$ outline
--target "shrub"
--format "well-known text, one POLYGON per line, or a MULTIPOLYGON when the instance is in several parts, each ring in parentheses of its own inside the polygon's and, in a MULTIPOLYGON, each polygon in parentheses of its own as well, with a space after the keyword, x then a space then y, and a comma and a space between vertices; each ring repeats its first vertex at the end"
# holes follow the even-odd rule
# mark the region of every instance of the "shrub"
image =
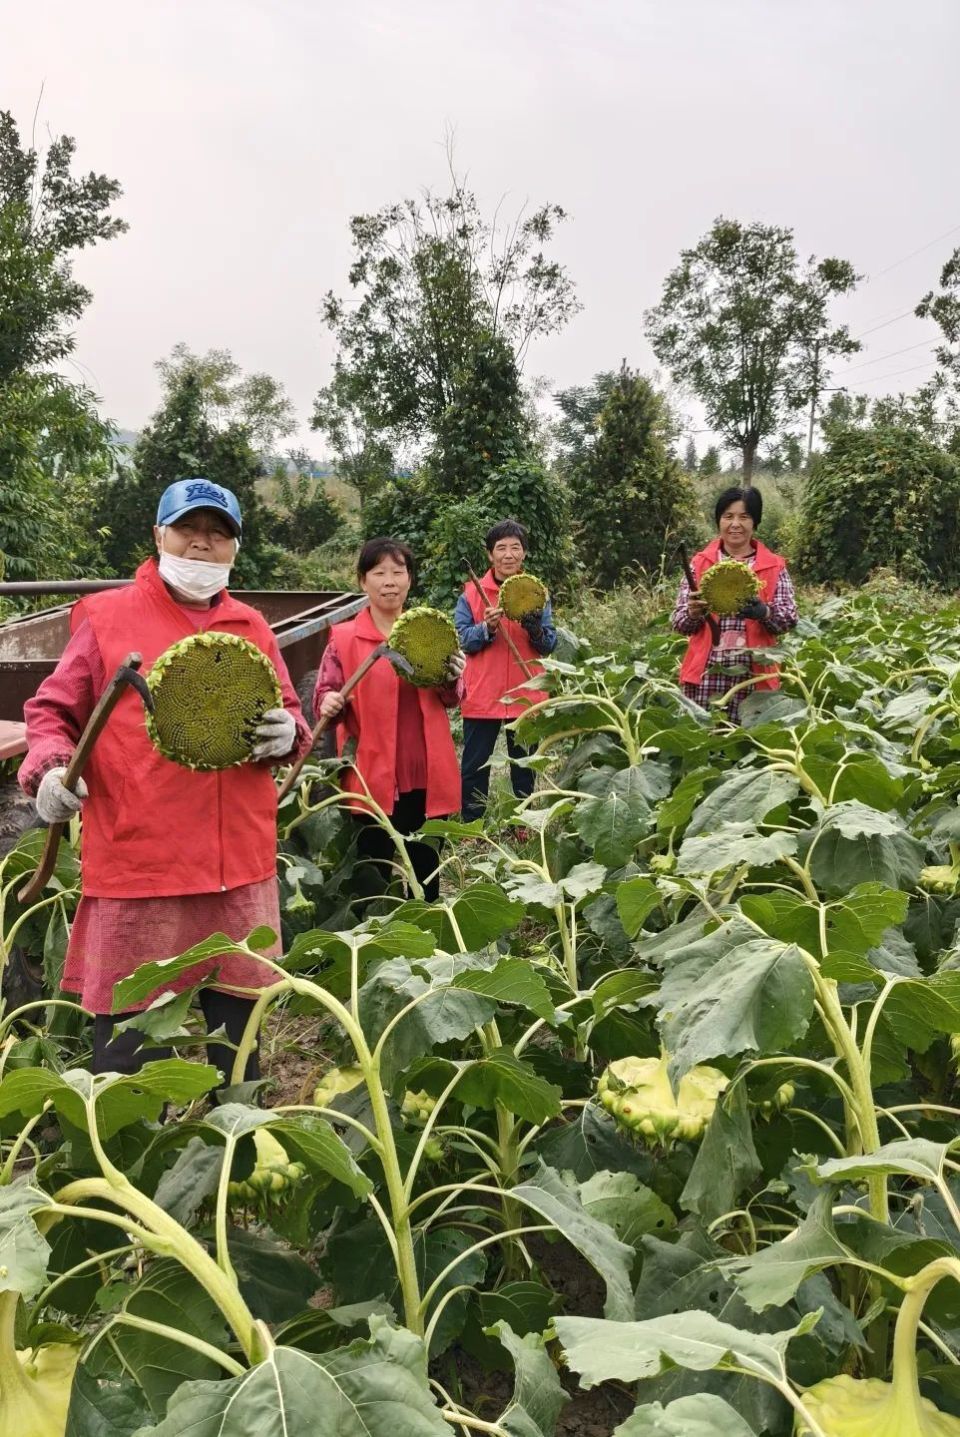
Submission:
POLYGON ((875 569, 887 568, 903 579, 955 588, 960 581, 960 465, 914 430, 903 426, 882 425, 833 431, 827 450, 819 457, 804 488, 795 563, 806 578, 825 582, 841 580, 859 584, 875 569))

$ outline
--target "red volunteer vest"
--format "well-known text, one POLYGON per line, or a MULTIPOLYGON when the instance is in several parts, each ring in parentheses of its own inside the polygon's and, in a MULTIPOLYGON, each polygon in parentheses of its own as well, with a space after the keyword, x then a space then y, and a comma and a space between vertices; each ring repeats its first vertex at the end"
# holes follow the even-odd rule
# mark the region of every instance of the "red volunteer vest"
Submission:
MULTIPOLYGON (((705 624, 689 638, 679 677, 682 683, 699 684, 708 665, 712 644, 709 626, 705 624)), ((754 572, 761 584, 759 597, 768 604, 772 601, 780 573, 786 568, 785 560, 757 541, 754 572)), ((718 537, 693 557, 691 565, 697 585, 706 569, 720 561, 721 544, 718 537)), ((773 647, 778 641, 778 636, 770 633, 759 621, 747 619, 745 625, 747 645, 752 648, 773 647)), ((781 686, 777 667, 754 664, 751 669, 755 673, 764 673, 771 676, 752 686, 759 690, 772 690, 781 686)))
MULTIPOLYGON (((540 691, 519 687, 528 677, 514 658, 504 638, 496 637, 478 653, 467 655, 465 674, 467 692, 462 707, 463 717, 508 720, 516 718, 527 711, 531 703, 542 702, 546 695, 540 691), (509 691, 512 699, 507 704, 500 701, 509 691)), ((525 630, 521 624, 503 617, 501 624, 510 634, 520 655, 527 661, 533 674, 541 674, 544 670, 525 630)), ((483 622, 484 606, 472 582, 464 590, 475 623, 483 622)), ((498 604, 499 592, 492 571, 488 570, 479 582, 490 606, 498 604)))
MULTIPOLYGON (((355 763, 372 796, 389 816, 396 801, 396 745, 400 679, 387 659, 382 658, 376 662, 352 694, 345 710, 344 721, 337 726, 338 752, 342 753, 348 738, 357 740, 355 763)), ((418 689, 427 761, 426 817, 445 817, 460 810, 459 768, 447 711, 433 689, 418 689)), ((384 638, 367 609, 355 618, 335 626, 336 644, 345 677, 353 673, 384 638)), ((351 792, 364 792, 357 772, 350 768, 342 777, 343 786, 351 792)), ((364 805, 357 804, 356 811, 364 812, 364 805)))
MULTIPOLYGON (((276 787, 270 767, 252 762, 211 774, 189 770, 163 757, 148 739, 141 697, 128 690, 119 700, 93 750, 84 775, 90 794, 83 810, 82 839, 83 891, 89 896, 126 899, 218 892, 270 878, 276 871, 276 787)), ((173 643, 196 631, 170 596, 152 558, 138 568, 133 586, 87 597, 75 606, 70 620, 73 629, 86 617, 95 632, 108 680, 130 651, 140 651, 145 675, 158 657, 173 643)), ((278 670, 283 666, 274 638, 261 614, 224 592, 201 627, 241 635, 266 652, 278 670)))

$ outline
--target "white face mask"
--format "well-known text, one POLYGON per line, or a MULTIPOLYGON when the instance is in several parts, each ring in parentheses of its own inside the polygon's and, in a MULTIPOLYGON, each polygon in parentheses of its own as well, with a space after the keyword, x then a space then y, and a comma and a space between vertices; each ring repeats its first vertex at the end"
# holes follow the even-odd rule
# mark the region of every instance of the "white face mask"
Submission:
MULTIPOLYGON (((218 563, 200 560, 191 560, 169 554, 162 548, 165 526, 161 530, 161 547, 158 566, 161 578, 178 591, 197 601, 207 601, 226 587, 233 563, 218 563)), ((234 557, 239 549, 239 539, 237 539, 234 557)))

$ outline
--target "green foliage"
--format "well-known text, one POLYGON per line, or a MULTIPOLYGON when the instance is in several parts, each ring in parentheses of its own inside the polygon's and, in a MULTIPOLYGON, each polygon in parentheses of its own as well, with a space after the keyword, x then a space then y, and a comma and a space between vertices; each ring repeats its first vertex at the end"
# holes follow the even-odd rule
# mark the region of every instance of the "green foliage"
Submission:
POLYGON ((570 586, 573 556, 569 533, 570 500, 564 483, 534 458, 512 460, 497 471, 488 473, 477 494, 458 501, 446 501, 434 491, 428 470, 395 478, 367 501, 362 516, 365 537, 389 533, 411 544, 418 562, 418 585, 425 598, 438 607, 452 608, 467 578, 463 558, 479 573, 489 564, 482 539, 493 522, 512 515, 525 524, 530 534, 529 564, 553 594, 566 593, 570 586))
POLYGON ((124 232, 126 223, 108 213, 121 192, 119 183, 94 173, 76 179, 70 172, 76 143, 65 135, 51 141, 42 160, 35 149, 23 147, 16 124, 10 111, 0 111, 0 388, 17 376, 65 357, 75 345, 69 326, 80 317, 92 295, 71 276, 70 262, 76 251, 124 232))
POLYGON ((344 525, 344 516, 337 504, 328 496, 322 479, 313 479, 301 472, 292 479, 284 467, 276 476, 275 494, 266 514, 266 529, 268 541, 293 554, 306 555, 330 541, 344 525))
POLYGON ((268 544, 268 517, 257 487, 264 471, 245 425, 235 420, 218 430, 208 416, 208 397, 201 378, 191 365, 171 371, 165 400, 137 440, 131 469, 99 486, 96 496, 95 523, 110 530, 105 546, 110 565, 123 575, 155 550, 152 532, 158 500, 164 489, 177 479, 198 475, 234 490, 243 516, 243 540, 231 581, 236 588, 255 588, 269 585, 275 560, 268 544))
POLYGON ((954 589, 960 581, 960 465, 912 429, 893 426, 833 429, 826 450, 818 458, 804 489, 799 522, 799 550, 793 556, 801 572, 812 580, 860 583, 875 569, 886 568, 905 579, 954 589))
POLYGON ((560 466, 575 496, 576 553, 591 580, 607 588, 640 571, 657 572, 667 551, 696 532, 696 507, 693 487, 667 445, 671 420, 663 400, 648 380, 624 367, 616 376, 598 375, 594 382, 592 405, 583 401, 580 391, 566 391, 556 397, 566 411, 567 448, 560 466))
POLYGON ((790 229, 755 223, 748 225, 720 218, 693 249, 682 251, 680 263, 665 280, 660 303, 645 316, 653 351, 680 384, 690 387, 704 405, 709 425, 742 454, 744 479, 750 479, 760 442, 776 433, 783 421, 826 386, 830 358, 860 349, 845 326, 830 327, 828 308, 831 298, 852 291, 858 278, 849 262, 834 259, 812 260, 801 270, 790 229))

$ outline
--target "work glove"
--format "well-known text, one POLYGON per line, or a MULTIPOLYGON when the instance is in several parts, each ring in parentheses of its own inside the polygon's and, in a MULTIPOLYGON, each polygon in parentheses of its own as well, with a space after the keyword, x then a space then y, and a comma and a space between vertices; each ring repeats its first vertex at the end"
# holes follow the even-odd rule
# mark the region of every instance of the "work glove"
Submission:
POLYGON ((454 684, 458 682, 464 671, 466 659, 463 653, 458 651, 451 655, 448 661, 446 671, 449 683, 454 684))
POLYGON ((765 621, 769 616, 770 610, 768 605, 759 598, 753 598, 744 603, 737 617, 759 621, 765 621))
POLYGON ((66 823, 74 814, 79 812, 88 794, 87 786, 81 778, 77 782, 75 793, 64 787, 62 780, 66 772, 66 767, 57 767, 49 770, 43 777, 39 786, 35 801, 38 814, 48 824, 66 823))
POLYGON ((255 731, 256 741, 253 750, 254 760, 280 759, 287 756, 293 748, 296 738, 297 727, 294 717, 283 708, 273 708, 265 711, 255 731))
POLYGON ((543 610, 526 614, 521 618, 520 622, 522 626, 526 630, 536 633, 542 629, 543 623, 543 610))

